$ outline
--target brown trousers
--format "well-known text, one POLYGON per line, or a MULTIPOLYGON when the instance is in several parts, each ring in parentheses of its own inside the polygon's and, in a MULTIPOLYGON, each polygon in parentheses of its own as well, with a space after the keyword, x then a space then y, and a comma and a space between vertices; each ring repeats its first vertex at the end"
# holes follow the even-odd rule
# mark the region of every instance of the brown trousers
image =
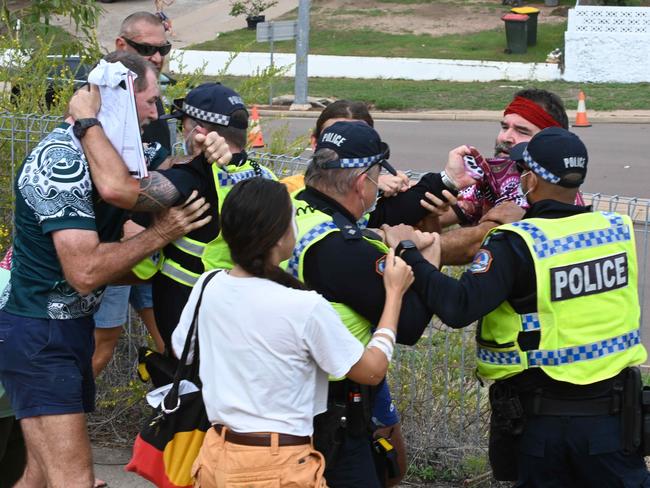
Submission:
POLYGON ((224 441, 225 428, 220 435, 212 427, 208 431, 192 470, 195 488, 327 488, 323 475, 325 463, 322 455, 309 444, 297 446, 277 446, 278 434, 272 434, 272 447, 246 446, 224 441))

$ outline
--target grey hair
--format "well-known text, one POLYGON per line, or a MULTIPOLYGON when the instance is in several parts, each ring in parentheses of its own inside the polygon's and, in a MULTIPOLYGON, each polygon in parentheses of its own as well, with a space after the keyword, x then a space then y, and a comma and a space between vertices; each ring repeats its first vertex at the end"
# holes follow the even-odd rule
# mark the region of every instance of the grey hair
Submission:
POLYGON ((148 88, 148 84, 146 75, 149 70, 153 73, 157 73, 156 67, 150 62, 141 56, 125 51, 115 51, 105 55, 103 59, 109 63, 113 63, 118 62, 122 63, 125 67, 134 72, 137 76, 134 82, 134 85, 136 92, 141 92, 148 88))
POLYGON ((305 184, 327 193, 333 192, 339 195, 345 195, 351 190, 357 177, 364 173, 367 168, 348 168, 332 169, 322 167, 327 163, 338 159, 337 153, 330 149, 324 148, 315 152, 313 157, 309 164, 305 174, 305 184))

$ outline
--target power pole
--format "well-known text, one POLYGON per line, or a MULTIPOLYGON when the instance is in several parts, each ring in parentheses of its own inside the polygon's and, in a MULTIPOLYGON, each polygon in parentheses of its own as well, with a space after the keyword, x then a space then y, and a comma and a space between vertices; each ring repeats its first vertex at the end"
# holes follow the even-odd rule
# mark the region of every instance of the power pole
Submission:
POLYGON ((295 78, 295 94, 294 103, 291 105, 290 110, 308 110, 312 106, 307 102, 308 90, 308 64, 309 42, 309 32, 310 0, 299 0, 299 6, 297 30, 296 51, 295 78))

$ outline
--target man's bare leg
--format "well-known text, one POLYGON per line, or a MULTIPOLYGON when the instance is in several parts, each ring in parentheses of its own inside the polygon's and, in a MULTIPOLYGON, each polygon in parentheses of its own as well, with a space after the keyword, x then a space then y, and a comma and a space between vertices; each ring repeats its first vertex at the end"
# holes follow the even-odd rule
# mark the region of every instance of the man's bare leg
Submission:
POLYGON ((95 338, 95 350, 93 354, 92 361, 93 374, 95 378, 102 372, 111 359, 120 336, 122 332, 122 325, 117 327, 103 328, 95 328, 94 334, 95 338))
MULTIPOLYGON (((21 419, 21 424, 29 456, 28 467, 32 458, 43 468, 48 488, 92 488, 94 484, 94 479, 91 448, 86 427, 85 415, 81 413, 76 414, 50 415, 21 419)), ((27 484, 19 486, 29 488, 42 488, 43 485, 27 484)))
POLYGON ((44 473, 41 468, 41 464, 34 454, 27 448, 26 457, 26 465, 22 476, 14 486, 14 488, 47 488, 47 481, 44 473))

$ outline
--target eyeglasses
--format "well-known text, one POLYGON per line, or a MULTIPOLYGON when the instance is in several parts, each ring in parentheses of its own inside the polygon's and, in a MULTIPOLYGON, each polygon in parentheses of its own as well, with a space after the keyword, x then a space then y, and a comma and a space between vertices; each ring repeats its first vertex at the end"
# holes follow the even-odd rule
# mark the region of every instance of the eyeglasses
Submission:
POLYGON ((137 51, 139 55, 148 57, 153 56, 157 51, 162 56, 166 56, 171 51, 172 44, 168 42, 164 44, 159 46, 142 43, 138 43, 125 37, 122 37, 126 43, 137 51))

